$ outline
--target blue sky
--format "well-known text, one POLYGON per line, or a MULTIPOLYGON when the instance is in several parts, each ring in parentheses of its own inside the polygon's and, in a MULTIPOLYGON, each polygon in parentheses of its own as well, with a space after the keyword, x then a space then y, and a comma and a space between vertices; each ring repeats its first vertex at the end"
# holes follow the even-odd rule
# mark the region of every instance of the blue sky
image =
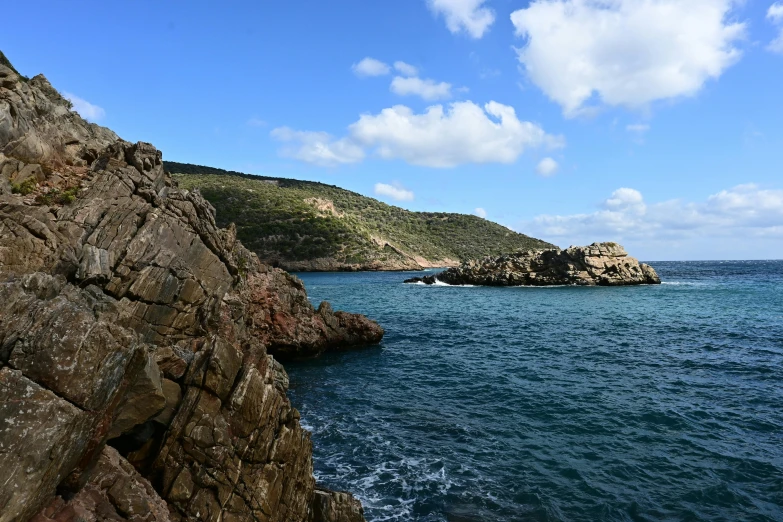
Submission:
POLYGON ((648 260, 783 258, 783 3, 751 0, 448 0, 352 1, 289 0, 274 2, 17 2, 3 7, 7 22, 0 37, 0 47, 24 75, 45 74, 57 89, 69 93, 82 115, 111 128, 126 140, 152 141, 168 159, 254 173, 323 181, 410 209, 477 213, 519 231, 565 246, 603 240, 621 241, 635 256, 648 260))

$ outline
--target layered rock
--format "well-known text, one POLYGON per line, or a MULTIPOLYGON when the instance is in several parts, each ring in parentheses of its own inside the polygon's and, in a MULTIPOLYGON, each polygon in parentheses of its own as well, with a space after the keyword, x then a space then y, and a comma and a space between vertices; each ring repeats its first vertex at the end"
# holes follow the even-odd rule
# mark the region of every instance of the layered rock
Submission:
POLYGON ((563 285, 594 286, 615 286, 653 284, 660 284, 660 279, 653 268, 629 256, 623 247, 615 243, 592 243, 585 247, 571 247, 565 250, 555 249, 519 252, 494 258, 490 257, 479 260, 470 261, 432 276, 409 278, 406 283, 465 285, 504 286, 540 286, 563 285))
MULTIPOLYGON (((333 311, 327 303, 314 310, 300 281, 285 272, 263 265, 236 240, 235 230, 217 227, 213 208, 198 193, 179 190, 162 168, 161 153, 150 144, 124 142, 110 131, 83 121, 41 76, 26 81, 0 59, 0 244, 0 470, 0 522, 93 520, 166 521, 307 521, 324 511, 322 493, 316 493, 310 438, 286 396, 288 377, 276 358, 308 357, 330 350, 378 343, 384 330, 364 316, 333 311)), ((324 520, 355 520, 355 501, 348 495, 334 495, 324 520)))

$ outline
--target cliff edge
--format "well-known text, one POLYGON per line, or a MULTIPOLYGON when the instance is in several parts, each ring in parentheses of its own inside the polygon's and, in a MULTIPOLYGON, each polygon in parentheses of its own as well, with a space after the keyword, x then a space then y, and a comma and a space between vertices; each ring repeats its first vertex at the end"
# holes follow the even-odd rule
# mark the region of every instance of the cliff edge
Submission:
POLYGON ((237 241, 235 230, 217 227, 214 208, 197 193, 179 189, 162 167, 162 154, 150 144, 125 142, 109 130, 84 121, 42 76, 22 78, 0 52, 0 470, 0 522, 93 521, 339 521, 364 521, 361 506, 351 495, 318 488, 313 477, 311 440, 286 396, 288 378, 278 359, 314 356, 322 352, 379 343, 383 329, 365 316, 333 311, 327 302, 314 310, 299 279, 263 264, 237 241))
POLYGON ((457 267, 448 269, 435 275, 408 279, 406 283, 435 284, 439 282, 451 285, 516 286, 541 286, 564 285, 591 286, 616 286, 650 284, 660 284, 660 279, 653 268, 629 256, 623 247, 615 243, 605 242, 582 247, 573 246, 565 250, 553 249, 518 252, 498 257, 490 257, 466 262, 457 267))

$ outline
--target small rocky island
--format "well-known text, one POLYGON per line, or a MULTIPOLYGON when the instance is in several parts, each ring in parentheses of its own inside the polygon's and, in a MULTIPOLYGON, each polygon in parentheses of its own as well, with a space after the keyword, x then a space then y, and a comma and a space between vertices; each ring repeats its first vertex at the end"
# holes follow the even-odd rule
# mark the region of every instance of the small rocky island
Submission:
POLYGON ((615 286, 653 284, 660 284, 660 279, 653 268, 628 255, 624 248, 617 243, 605 242, 582 247, 573 246, 564 250, 556 249, 522 251, 498 257, 487 257, 462 263, 459 267, 450 268, 436 275, 407 279, 404 283, 410 283, 495 286, 542 286, 565 285, 590 286, 615 286))

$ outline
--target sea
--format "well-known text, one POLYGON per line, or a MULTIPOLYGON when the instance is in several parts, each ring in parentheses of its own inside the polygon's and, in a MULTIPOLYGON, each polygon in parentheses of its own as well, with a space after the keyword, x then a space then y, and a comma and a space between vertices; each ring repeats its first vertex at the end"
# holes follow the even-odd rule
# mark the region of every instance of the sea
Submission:
POLYGON ((656 286, 512 288, 428 286, 402 283, 412 272, 332 273, 299 273, 314 304, 328 299, 336 309, 363 313, 377 320, 387 331, 381 346, 325 355, 313 360, 286 365, 290 378, 290 396, 313 440, 315 477, 325 487, 353 492, 363 503, 367 521, 459 522, 564 521, 783 521, 783 261, 650 262, 664 282, 656 286))

